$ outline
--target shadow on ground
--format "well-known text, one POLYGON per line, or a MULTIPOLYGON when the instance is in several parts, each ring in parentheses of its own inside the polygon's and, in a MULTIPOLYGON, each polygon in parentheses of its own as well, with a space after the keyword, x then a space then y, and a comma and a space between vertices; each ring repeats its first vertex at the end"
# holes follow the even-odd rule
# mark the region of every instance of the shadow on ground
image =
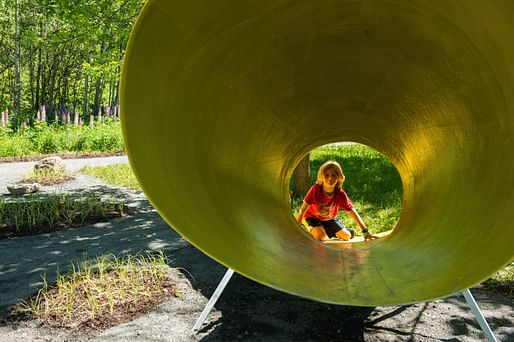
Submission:
MULTIPOLYGON (((155 211, 145 202, 140 204, 140 210, 136 215, 115 219, 109 222, 100 222, 91 226, 59 230, 54 232, 28 236, 10 238, 0 241, 0 309, 3 309, 36 292, 43 283, 42 276, 46 274, 48 282, 55 281, 55 270, 66 271, 70 266, 72 261, 78 261, 106 254, 112 254, 120 257, 124 255, 158 250, 173 251, 182 248, 188 244, 169 228, 155 211)), ((130 197, 126 192, 107 187, 98 186, 87 190, 106 196, 128 201, 138 201, 137 196, 130 197)), ((76 192, 83 195, 85 191, 76 192)), ((74 191, 68 192, 73 195, 74 191)))
MULTIPOLYGON (((484 338, 479 326, 462 296, 458 295, 432 302, 401 306, 385 307, 361 307, 334 305, 308 300, 281 292, 259 284, 236 273, 229 282, 216 305, 198 334, 197 338, 203 341, 231 341, 235 340, 254 341, 276 340, 281 341, 450 341, 476 341, 484 338)), ((210 298, 227 270, 193 247, 188 246, 173 254, 174 264, 188 268, 183 273, 190 281, 194 288, 206 298, 210 298)), ((474 290, 475 299, 490 309, 486 314, 490 325, 497 333, 501 330, 501 340, 508 341, 514 337, 512 313, 505 315, 513 305, 500 296, 491 300, 491 295, 479 290, 474 290)), ((195 319, 201 314, 198 312, 195 319)))

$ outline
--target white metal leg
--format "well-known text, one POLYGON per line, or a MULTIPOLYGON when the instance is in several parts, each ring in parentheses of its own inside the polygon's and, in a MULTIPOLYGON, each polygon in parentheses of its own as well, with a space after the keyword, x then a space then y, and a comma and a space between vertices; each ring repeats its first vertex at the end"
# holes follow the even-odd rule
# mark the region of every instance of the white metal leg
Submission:
POLYGON ((483 331, 486 337, 489 342, 498 342, 494 335, 487 322, 476 302, 469 289, 468 289, 461 293, 465 298, 467 303, 483 331))
POLYGON ((199 317, 196 322, 192 330, 192 332, 196 334, 200 329, 213 307, 219 298, 224 289, 234 273, 233 269, 229 268, 226 272, 224 276, 218 285, 214 293, 210 299, 199 317))

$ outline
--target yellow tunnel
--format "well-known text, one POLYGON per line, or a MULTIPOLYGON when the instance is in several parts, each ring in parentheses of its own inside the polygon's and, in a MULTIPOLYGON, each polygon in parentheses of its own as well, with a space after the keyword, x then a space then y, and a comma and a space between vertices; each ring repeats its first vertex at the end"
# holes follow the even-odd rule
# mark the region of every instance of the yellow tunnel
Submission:
POLYGON ((512 1, 463 0, 353 1, 339 0, 235 0, 203 1, 148 0, 135 26, 125 56, 122 80, 122 123, 130 162, 149 200, 165 220, 189 242, 222 264, 265 285, 300 296, 324 302, 368 306, 410 303, 429 300, 461 291, 489 277, 514 257, 514 5, 512 1), (296 165, 314 147, 337 141, 353 141, 371 146, 389 158, 399 171, 403 185, 403 208, 399 223, 390 236, 344 249, 323 245, 307 237, 295 223, 288 200, 289 181, 296 165))

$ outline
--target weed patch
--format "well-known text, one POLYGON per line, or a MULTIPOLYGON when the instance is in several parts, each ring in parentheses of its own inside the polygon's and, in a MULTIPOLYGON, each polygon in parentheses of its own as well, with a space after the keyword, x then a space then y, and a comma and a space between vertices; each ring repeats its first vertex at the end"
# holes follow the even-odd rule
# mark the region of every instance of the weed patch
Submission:
POLYGON ((45 169, 35 170, 30 172, 22 179, 17 183, 38 183, 41 185, 51 185, 60 184, 74 179, 74 177, 69 174, 62 172, 45 169))
POLYGON ((44 284, 37 294, 17 306, 11 311, 10 316, 22 316, 26 319, 36 318, 46 325, 89 333, 94 333, 124 322, 130 321, 142 314, 147 312, 167 298, 177 297, 177 292, 168 270, 166 256, 161 252, 156 254, 129 256, 118 258, 114 256, 102 256, 95 259, 72 263, 70 272, 63 274, 57 273, 56 282, 50 286, 46 281, 46 276, 43 276, 44 284))
POLYGON ((104 182, 108 184, 125 187, 138 191, 143 191, 137 180, 129 164, 112 164, 112 165, 97 167, 85 167, 80 170, 80 172, 88 175, 96 177, 100 179, 104 182))
POLYGON ((94 194, 90 194, 79 198, 69 195, 57 195, 43 196, 35 195, 19 198, 14 198, 7 200, 3 197, 0 197, 0 239, 14 236, 35 234, 49 232, 65 228, 82 226, 122 216, 128 212, 125 204, 111 199, 104 199, 98 195, 94 194))

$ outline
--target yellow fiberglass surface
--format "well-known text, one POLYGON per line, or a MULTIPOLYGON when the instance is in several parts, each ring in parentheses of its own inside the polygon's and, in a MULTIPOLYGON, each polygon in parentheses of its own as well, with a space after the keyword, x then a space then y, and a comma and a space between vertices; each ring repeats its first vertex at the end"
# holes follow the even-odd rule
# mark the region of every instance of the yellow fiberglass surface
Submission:
POLYGON ((130 162, 149 200, 171 227, 199 249, 222 264, 255 281, 289 293, 324 302, 368 306, 412 303, 442 297, 465 289, 488 278, 514 257, 514 1, 463 0, 353 1, 336 0, 271 0, 167 1, 148 0, 132 32, 123 66, 121 104, 123 129, 130 162), (403 185, 403 210, 398 224, 390 236, 342 249, 310 240, 296 224, 289 205, 289 180, 296 165, 310 149, 335 141, 352 141, 369 145, 389 158, 399 171, 403 185))

